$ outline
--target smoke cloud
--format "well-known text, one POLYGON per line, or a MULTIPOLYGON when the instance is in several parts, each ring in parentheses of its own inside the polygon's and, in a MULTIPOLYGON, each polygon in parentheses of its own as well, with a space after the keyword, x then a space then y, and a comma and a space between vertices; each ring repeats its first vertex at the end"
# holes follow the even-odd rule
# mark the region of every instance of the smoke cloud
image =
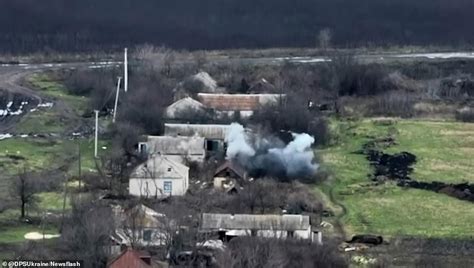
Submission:
POLYGON ((232 123, 226 139, 228 146, 226 156, 227 159, 238 163, 244 167, 251 175, 257 177, 270 176, 282 179, 299 179, 311 177, 315 174, 319 166, 318 164, 314 163, 314 153, 311 147, 315 140, 313 137, 305 133, 299 134, 293 133, 293 139, 290 143, 286 144, 276 137, 272 136, 263 136, 259 134, 250 133, 246 132, 242 125, 236 123, 232 123))

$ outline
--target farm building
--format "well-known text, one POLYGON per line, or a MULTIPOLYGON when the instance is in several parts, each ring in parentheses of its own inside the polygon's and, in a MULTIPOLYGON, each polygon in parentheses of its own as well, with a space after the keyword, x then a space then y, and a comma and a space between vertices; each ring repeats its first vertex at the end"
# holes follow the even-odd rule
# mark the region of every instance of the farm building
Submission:
POLYGON ((197 101, 190 97, 185 97, 175 102, 169 106, 165 109, 165 117, 168 119, 178 119, 182 118, 183 114, 189 111, 198 112, 205 112, 206 108, 203 104, 197 101))
POLYGON ((310 222, 310 217, 305 215, 276 215, 264 214, 260 215, 246 214, 215 214, 203 213, 202 216, 200 230, 203 232, 218 232, 222 238, 230 238, 240 236, 256 236, 278 238, 283 239, 290 237, 315 241, 320 241, 320 237, 317 232, 313 232, 310 222))
POLYGON ((121 248, 123 248, 135 245, 144 246, 158 246, 163 245, 167 236, 166 229, 171 223, 165 215, 157 212, 154 210, 142 204, 140 204, 128 209, 116 209, 114 217, 116 229, 111 236, 112 241, 121 248))
POLYGON ((202 137, 196 136, 189 137, 185 136, 178 136, 174 137, 170 136, 147 136, 147 141, 139 143, 139 152, 151 157, 154 155, 160 155, 165 156, 170 160, 184 164, 186 160, 202 162, 206 159, 206 139, 202 137))
POLYGON ((285 98, 285 94, 224 94, 202 93, 198 93, 198 100, 207 107, 215 110, 222 113, 226 113, 231 117, 235 112, 239 112, 241 117, 248 117, 252 115, 254 111, 258 110, 262 106, 273 104, 278 104, 281 99, 285 98))
POLYGON ((138 166, 131 174, 129 184, 129 195, 138 196, 148 198, 160 198, 168 196, 181 196, 185 194, 189 186, 189 167, 176 161, 174 161, 163 155, 153 155, 144 163, 138 166))
POLYGON ((165 131, 164 135, 169 136, 186 136, 191 137, 197 135, 206 139, 206 148, 208 152, 213 152, 224 151, 224 142, 227 134, 230 128, 230 125, 204 124, 179 124, 165 123, 165 131))
POLYGON ((247 172, 241 166, 236 163, 229 161, 227 161, 217 168, 214 177, 214 188, 228 192, 234 192, 238 191, 244 182, 247 178, 247 172))

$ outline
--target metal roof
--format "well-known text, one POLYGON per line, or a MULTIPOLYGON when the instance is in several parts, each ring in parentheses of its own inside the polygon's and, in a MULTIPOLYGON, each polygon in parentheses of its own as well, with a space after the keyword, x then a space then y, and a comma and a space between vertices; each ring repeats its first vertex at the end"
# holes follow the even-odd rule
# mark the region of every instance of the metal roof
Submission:
POLYGON ((174 155, 181 155, 185 156, 196 155, 205 155, 205 138, 197 136, 188 137, 186 136, 147 136, 147 150, 149 154, 174 155))
POLYGON ((169 136, 193 136, 197 135, 204 138, 209 139, 217 139, 224 140, 230 128, 230 125, 203 124, 179 124, 165 123, 165 131, 164 135, 169 136))
POLYGON ((310 226, 310 217, 306 215, 273 215, 267 214, 263 215, 241 214, 217 214, 203 213, 202 215, 201 230, 207 231, 216 230, 285 230, 289 231, 302 230, 307 230, 310 226))

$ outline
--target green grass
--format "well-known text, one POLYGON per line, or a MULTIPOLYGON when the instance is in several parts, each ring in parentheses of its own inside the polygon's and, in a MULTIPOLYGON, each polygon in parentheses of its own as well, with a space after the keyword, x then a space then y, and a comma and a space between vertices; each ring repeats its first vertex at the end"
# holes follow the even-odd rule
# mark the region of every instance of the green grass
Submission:
POLYGON ((318 152, 321 156, 323 166, 332 170, 335 175, 329 182, 334 188, 335 198, 347 208, 348 214, 342 218, 348 234, 361 233, 375 233, 387 236, 406 235, 429 237, 448 237, 453 238, 470 237, 474 236, 474 205, 466 201, 462 201, 445 195, 423 190, 403 189, 391 183, 376 186, 371 183, 367 176, 372 171, 370 165, 363 155, 353 153, 361 148, 364 143, 374 137, 385 137, 388 133, 392 133, 399 144, 386 150, 392 153, 399 152, 403 150, 414 153, 418 158, 413 177, 420 180, 428 181, 437 180, 447 182, 473 181, 468 169, 473 170, 470 159, 474 158, 474 150, 467 149, 460 153, 461 148, 474 148, 474 139, 470 138, 465 139, 466 133, 474 130, 474 125, 470 124, 420 121, 410 120, 399 120, 396 124, 389 126, 376 125, 370 120, 352 122, 342 121, 334 121, 332 125, 337 137, 335 145, 318 152), (433 165, 433 161, 444 161, 445 165, 433 165), (454 170, 452 166, 461 167, 454 170))
POLYGON ((418 180, 427 181, 439 181, 456 183, 465 182, 474 183, 474 124, 450 122, 438 122, 403 120, 396 125, 399 132, 397 136, 397 141, 399 145, 389 149, 388 152, 399 152, 405 150, 414 153, 417 157, 418 162, 415 167, 414 177, 418 180))
POLYGON ((43 95, 50 97, 57 100, 58 99, 62 100, 78 114, 80 114, 86 110, 87 106, 87 98, 83 96, 74 95, 69 93, 64 85, 60 81, 56 80, 50 75, 46 73, 40 73, 32 75, 28 78, 28 82, 34 87, 39 89, 43 95))
POLYGON ((38 89, 40 91, 41 95, 45 97, 45 102, 49 99, 55 103, 52 108, 39 108, 34 112, 30 113, 25 117, 15 126, 15 133, 64 133, 65 131, 75 127, 79 118, 87 109, 87 98, 71 94, 67 90, 61 82, 56 80, 46 73, 30 75, 27 80, 31 87, 38 89))
MULTIPOLYGON (((43 228, 40 226, 35 226, 27 224, 20 224, 17 226, 0 227, 0 243, 19 243, 25 241, 24 235, 30 232, 37 232, 42 233, 43 228)), ((54 227, 50 226, 44 226, 44 233, 49 234, 57 234, 58 230, 54 227)))
MULTIPOLYGON (((21 168, 25 167, 30 170, 46 168, 51 169, 57 168, 67 164, 73 165, 76 162, 70 162, 72 157, 77 158, 78 154, 78 144, 80 144, 81 152, 82 166, 84 170, 95 169, 95 161, 93 156, 94 150, 94 145, 93 140, 89 139, 74 140, 60 139, 28 138, 13 138, 0 141, 0 170, 7 171, 14 174, 21 168)), ((103 152, 102 146, 108 146, 108 142, 104 141, 99 143, 99 154, 103 152)), ((71 171, 77 171, 77 168, 71 171)))
MULTIPOLYGON (((38 194, 39 200, 38 206, 41 210, 45 211, 56 212, 61 212, 63 208, 64 197, 63 193, 55 192, 46 192, 38 194)), ((71 208, 70 199, 68 195, 66 197, 66 205, 65 207, 67 211, 71 208)))

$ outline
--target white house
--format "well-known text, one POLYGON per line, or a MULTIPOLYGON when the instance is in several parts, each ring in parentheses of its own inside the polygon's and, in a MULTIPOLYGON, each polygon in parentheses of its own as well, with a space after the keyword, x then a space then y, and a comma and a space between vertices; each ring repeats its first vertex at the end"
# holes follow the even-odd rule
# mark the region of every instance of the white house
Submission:
POLYGON ((203 213, 202 216, 200 230, 203 232, 217 232, 222 233, 225 237, 248 236, 256 236, 272 238, 285 239, 290 237, 300 239, 304 239, 321 243, 321 232, 313 232, 310 222, 310 217, 306 215, 276 215, 264 214, 260 215, 248 214, 217 214, 203 213))
POLYGON ((129 184, 129 195, 138 196, 148 198, 162 198, 168 196, 181 196, 185 194, 189 186, 189 167, 176 161, 171 160, 167 156, 157 155, 153 155, 144 163, 138 166, 131 174, 129 184))
POLYGON ((147 136, 147 141, 139 143, 138 151, 150 157, 154 155, 162 155, 173 161, 185 164, 186 159, 191 161, 200 162, 200 163, 204 161, 206 157, 206 139, 197 135, 192 137, 182 136, 178 136, 174 137, 170 136, 147 136))

